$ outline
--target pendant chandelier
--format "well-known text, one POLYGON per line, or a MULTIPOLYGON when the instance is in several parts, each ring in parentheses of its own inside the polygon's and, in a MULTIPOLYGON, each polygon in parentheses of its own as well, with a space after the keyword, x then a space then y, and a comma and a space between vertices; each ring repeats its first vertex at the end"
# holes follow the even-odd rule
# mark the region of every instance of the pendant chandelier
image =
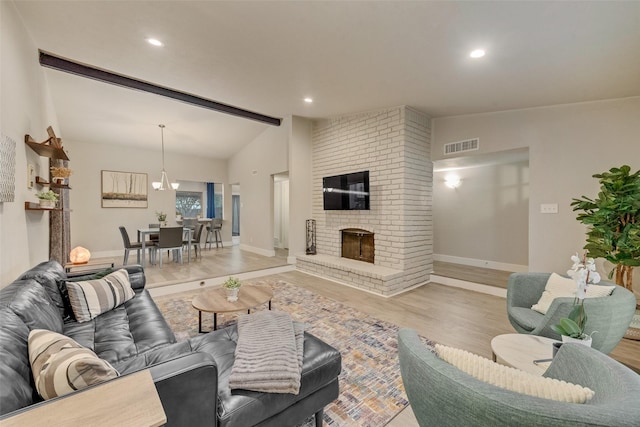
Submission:
POLYGON ((159 191, 163 191, 170 188, 176 191, 179 187, 179 183, 175 182, 171 184, 169 180, 165 170, 165 165, 164 142, 164 131, 165 125, 159 124, 161 130, 162 146, 162 168, 161 177, 160 181, 152 182, 152 186, 154 190, 159 191))

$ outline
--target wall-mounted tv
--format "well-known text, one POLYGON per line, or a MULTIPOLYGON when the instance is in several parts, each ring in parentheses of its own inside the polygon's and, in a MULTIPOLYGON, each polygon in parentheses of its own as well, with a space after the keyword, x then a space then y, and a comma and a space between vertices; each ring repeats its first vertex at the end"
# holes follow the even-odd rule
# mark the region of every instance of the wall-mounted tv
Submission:
POLYGON ((324 210, 370 210, 369 171, 363 171, 348 174, 333 176, 323 178, 323 194, 324 210))

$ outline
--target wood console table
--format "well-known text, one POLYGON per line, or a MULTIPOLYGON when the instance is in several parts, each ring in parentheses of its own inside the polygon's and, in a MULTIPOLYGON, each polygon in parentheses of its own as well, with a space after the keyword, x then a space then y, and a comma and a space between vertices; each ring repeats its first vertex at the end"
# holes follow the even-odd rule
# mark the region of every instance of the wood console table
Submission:
POLYGON ((98 427, 102 426, 139 427, 147 426, 152 427, 160 426, 166 423, 167 419, 149 370, 144 370, 83 390, 74 393, 57 400, 47 401, 35 408, 6 419, 0 422, 0 427, 51 426, 89 426, 98 427))
POLYGON ((69 273, 72 272, 81 273, 90 273, 102 270, 108 268, 114 268, 115 262, 113 258, 99 258, 97 259, 90 259, 88 262, 80 264, 68 263, 64 264, 65 272, 69 273))

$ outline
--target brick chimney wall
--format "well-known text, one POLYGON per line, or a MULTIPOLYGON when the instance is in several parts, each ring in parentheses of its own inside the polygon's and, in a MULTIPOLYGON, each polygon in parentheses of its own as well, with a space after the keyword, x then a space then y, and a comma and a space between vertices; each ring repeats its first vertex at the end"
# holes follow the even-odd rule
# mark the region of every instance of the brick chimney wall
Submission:
MULTIPOLYGON (((359 228, 375 233, 375 265, 401 271, 403 277, 389 285, 393 289, 372 289, 365 283, 350 284, 387 295, 425 283, 432 269, 432 185, 433 169, 430 157, 430 117, 410 107, 402 106, 383 110, 351 115, 318 121, 313 125, 313 217, 317 222, 317 253, 339 258, 341 247, 341 230, 345 228, 359 228), (370 211, 327 211, 323 210, 322 177, 361 171, 370 171, 370 211)), ((361 262, 366 271, 368 263, 361 262)))

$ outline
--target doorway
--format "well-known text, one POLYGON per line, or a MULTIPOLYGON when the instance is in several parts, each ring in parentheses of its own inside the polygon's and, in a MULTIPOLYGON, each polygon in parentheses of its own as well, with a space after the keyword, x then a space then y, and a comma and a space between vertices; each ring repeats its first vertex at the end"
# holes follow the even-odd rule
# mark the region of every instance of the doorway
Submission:
POLYGON ((232 242, 235 246, 240 243, 240 212, 241 208, 240 195, 240 185, 235 184, 231 186, 232 188, 232 242))
POLYGON ((449 271, 458 265, 510 272, 528 271, 529 195, 529 152, 527 148, 471 156, 443 159, 434 162, 433 183, 433 216, 434 268, 436 276, 443 271, 449 271))
POLYGON ((273 237, 274 245, 274 249, 288 249, 289 245, 289 180, 288 173, 285 173, 274 175, 274 228, 273 226, 274 233, 273 237))

